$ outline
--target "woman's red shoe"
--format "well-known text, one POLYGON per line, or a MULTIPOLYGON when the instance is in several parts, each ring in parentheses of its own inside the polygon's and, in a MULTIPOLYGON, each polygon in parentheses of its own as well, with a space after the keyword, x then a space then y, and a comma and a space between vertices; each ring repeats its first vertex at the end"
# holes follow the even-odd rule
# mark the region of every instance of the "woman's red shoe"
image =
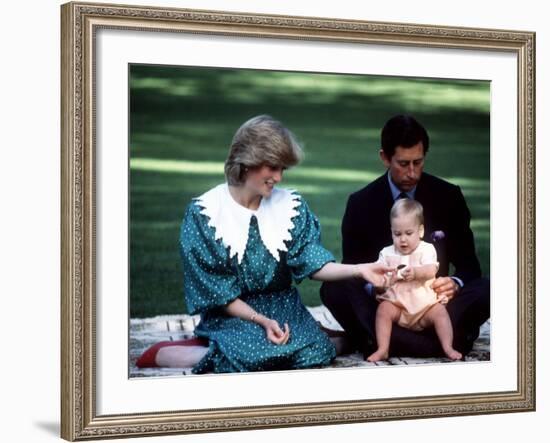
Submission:
POLYGON ((164 341, 157 343, 149 348, 140 356, 136 362, 136 366, 139 368, 150 368, 159 367, 156 363, 156 356, 159 350, 164 347, 173 346, 201 346, 205 347, 208 346, 208 340, 200 337, 195 338, 175 341, 164 341))

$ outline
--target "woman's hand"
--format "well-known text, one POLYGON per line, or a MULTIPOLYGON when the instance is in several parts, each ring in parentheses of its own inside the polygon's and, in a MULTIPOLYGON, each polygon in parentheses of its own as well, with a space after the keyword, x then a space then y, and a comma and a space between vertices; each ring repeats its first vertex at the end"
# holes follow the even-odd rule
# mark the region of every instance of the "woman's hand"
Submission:
POLYGON ((266 332, 267 337, 269 341, 277 345, 283 345, 287 343, 290 337, 290 331, 289 327, 286 322, 284 332, 280 327, 276 320, 266 318, 266 320, 261 324, 264 328, 266 332))
POLYGON ((383 287, 385 282, 384 274, 394 272, 396 270, 381 263, 343 264, 330 262, 325 264, 322 268, 315 273, 311 275, 311 278, 322 281, 334 281, 352 278, 361 278, 370 282, 376 287, 383 287))
POLYGON ((386 274, 395 271, 394 268, 389 267, 382 263, 367 263, 355 265, 356 269, 356 277, 359 277, 372 283, 376 287, 383 287, 387 281, 385 277, 386 274))
POLYGON ((290 337, 290 330, 287 323, 283 332, 276 320, 271 319, 256 311, 245 302, 238 298, 225 305, 225 313, 231 316, 240 318, 240 319, 256 323, 265 329, 268 340, 275 344, 280 345, 286 344, 290 337))

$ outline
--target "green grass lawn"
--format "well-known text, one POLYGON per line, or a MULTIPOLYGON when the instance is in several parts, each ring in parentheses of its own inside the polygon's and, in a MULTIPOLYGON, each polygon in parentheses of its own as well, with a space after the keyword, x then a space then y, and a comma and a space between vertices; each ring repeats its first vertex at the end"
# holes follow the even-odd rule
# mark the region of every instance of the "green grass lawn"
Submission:
MULTIPOLYGON (((179 228, 185 208, 192 198, 224 181, 223 166, 233 134, 242 123, 254 115, 269 114, 280 120, 293 131, 304 147, 306 157, 301 165, 285 173, 283 186, 298 189, 321 220, 323 244, 340 260, 341 256, 340 223, 348 195, 384 172, 378 153, 380 129, 388 118, 399 113, 412 113, 425 125, 432 139, 425 170, 461 186, 471 211, 477 250, 484 274, 489 275, 489 248, 490 242, 489 201, 489 113, 490 91, 488 82, 460 81, 242 70, 148 66, 134 65, 130 71, 130 307, 131 318, 185 312, 181 267, 178 249, 179 228)), ((306 305, 320 305, 318 282, 304 281, 299 288, 306 305)))

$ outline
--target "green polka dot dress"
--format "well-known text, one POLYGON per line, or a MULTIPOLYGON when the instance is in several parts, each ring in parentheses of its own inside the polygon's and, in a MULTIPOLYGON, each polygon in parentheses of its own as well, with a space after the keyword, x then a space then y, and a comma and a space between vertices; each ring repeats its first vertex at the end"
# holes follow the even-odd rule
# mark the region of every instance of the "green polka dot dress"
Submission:
MULTIPOLYGON (((183 263, 185 297, 190 314, 200 313, 201 320, 195 330, 196 335, 209 339, 209 349, 206 355, 193 369, 194 373, 212 372, 217 373, 280 370, 321 367, 328 365, 335 356, 335 349, 301 301, 298 291, 293 285, 316 272, 328 262, 334 261, 333 255, 321 246, 319 221, 299 195, 292 194, 294 210, 288 218, 290 229, 286 231, 286 238, 280 241, 283 246, 274 256, 272 244, 266 247, 266 236, 261 227, 272 222, 269 211, 256 213, 240 207, 250 213, 241 220, 229 220, 234 212, 226 211, 219 215, 218 226, 212 226, 212 221, 201 200, 195 200, 188 206, 182 225, 180 237, 180 251, 183 263), (223 306, 238 297, 251 306, 255 311, 275 320, 282 326, 287 322, 291 333, 289 342, 284 345, 275 345, 268 340, 264 329, 255 323, 224 314, 223 306), (247 219, 243 240, 244 251, 237 255, 224 238, 218 238, 221 224, 238 223, 247 219)), ((282 208, 278 212, 276 204, 271 213, 284 218, 288 208, 282 208)), ((289 191, 276 189, 287 194, 285 199, 288 203, 289 191)))

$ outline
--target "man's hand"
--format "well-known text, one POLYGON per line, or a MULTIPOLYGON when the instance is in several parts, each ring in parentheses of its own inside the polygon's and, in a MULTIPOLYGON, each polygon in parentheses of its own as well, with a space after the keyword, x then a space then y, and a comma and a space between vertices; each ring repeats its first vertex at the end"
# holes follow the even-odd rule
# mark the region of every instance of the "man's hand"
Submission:
POLYGON ((450 299, 446 296, 437 296, 437 300, 441 305, 445 305, 448 304, 449 300, 450 299))
POLYGON ((437 293, 438 299, 445 300, 449 300, 453 298, 458 292, 460 288, 456 281, 449 277, 437 277, 430 287, 437 293))

